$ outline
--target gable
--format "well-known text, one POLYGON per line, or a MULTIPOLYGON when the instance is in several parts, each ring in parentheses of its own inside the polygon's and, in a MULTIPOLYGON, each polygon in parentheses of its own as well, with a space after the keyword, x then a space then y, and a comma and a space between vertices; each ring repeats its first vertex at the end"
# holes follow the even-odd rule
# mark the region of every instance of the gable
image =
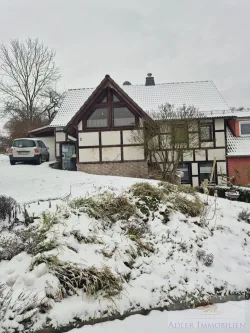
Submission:
POLYGON ((109 129, 113 128, 116 129, 120 127, 134 127, 139 125, 139 119, 143 117, 143 115, 137 107, 128 103, 120 93, 116 91, 109 86, 99 91, 94 100, 87 104, 82 107, 73 121, 74 125, 78 125, 78 129, 109 129))

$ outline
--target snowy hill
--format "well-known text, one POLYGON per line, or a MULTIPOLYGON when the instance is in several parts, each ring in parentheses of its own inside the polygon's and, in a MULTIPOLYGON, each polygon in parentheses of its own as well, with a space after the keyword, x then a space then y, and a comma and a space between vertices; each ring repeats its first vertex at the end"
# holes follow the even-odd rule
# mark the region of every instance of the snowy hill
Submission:
MULTIPOLYGON (((249 294, 250 282, 250 225, 244 217, 248 215, 249 204, 228 201, 223 199, 196 194, 191 188, 179 187, 166 183, 150 182, 140 182, 127 178, 88 175, 83 173, 65 172, 50 169, 47 164, 38 167, 18 165, 13 168, 8 165, 6 157, 1 157, 0 175, 9 170, 10 175, 8 188, 8 171, 0 179, 1 192, 13 196, 23 204, 19 207, 13 208, 11 218, 0 215, 1 234, 0 239, 0 332, 12 332, 12 328, 24 332, 29 332, 30 324, 35 331, 45 326, 61 327, 80 321, 89 322, 94 320, 103 319, 136 311, 158 308, 188 308, 196 306, 211 299, 219 301, 221 297, 236 295, 238 299, 245 299, 249 294), (24 202, 30 201, 29 182, 39 182, 43 179, 45 183, 41 186, 48 187, 47 181, 55 193, 40 193, 43 199, 57 193, 60 197, 71 186, 71 193, 62 200, 39 202, 23 205, 24 202), (22 178, 24 189, 17 190, 14 180, 22 178), (56 186, 63 178, 65 182, 58 193, 56 186), (13 213, 19 219, 13 220, 13 213)), ((3 198, 0 202, 0 212, 3 212, 3 198)), ((39 198, 35 191, 34 200, 39 198)))

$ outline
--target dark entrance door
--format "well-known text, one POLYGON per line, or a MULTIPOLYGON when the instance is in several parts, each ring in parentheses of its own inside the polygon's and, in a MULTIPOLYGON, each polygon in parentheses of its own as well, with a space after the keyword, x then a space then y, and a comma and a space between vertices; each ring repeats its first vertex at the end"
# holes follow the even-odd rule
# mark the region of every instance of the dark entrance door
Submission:
POLYGON ((72 170, 73 168, 73 164, 72 166, 71 160, 72 156, 76 154, 76 148, 75 144, 69 143, 65 143, 63 144, 62 145, 62 170, 72 170))

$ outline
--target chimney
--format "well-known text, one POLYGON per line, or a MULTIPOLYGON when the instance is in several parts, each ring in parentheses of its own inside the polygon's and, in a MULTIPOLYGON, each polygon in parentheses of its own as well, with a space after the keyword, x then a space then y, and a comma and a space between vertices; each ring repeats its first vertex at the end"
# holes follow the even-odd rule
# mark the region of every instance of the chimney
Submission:
POLYGON ((152 77, 152 73, 148 73, 146 79, 145 86, 151 86, 155 85, 154 77, 152 77))

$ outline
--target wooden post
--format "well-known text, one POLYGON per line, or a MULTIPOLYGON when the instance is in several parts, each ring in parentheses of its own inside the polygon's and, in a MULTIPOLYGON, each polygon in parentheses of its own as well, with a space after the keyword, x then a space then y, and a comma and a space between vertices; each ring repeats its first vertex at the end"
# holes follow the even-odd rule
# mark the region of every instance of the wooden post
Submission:
POLYGON ((214 157, 213 165, 211 174, 210 178, 210 182, 209 183, 211 184, 213 177, 215 169, 216 161, 216 157, 214 157))

